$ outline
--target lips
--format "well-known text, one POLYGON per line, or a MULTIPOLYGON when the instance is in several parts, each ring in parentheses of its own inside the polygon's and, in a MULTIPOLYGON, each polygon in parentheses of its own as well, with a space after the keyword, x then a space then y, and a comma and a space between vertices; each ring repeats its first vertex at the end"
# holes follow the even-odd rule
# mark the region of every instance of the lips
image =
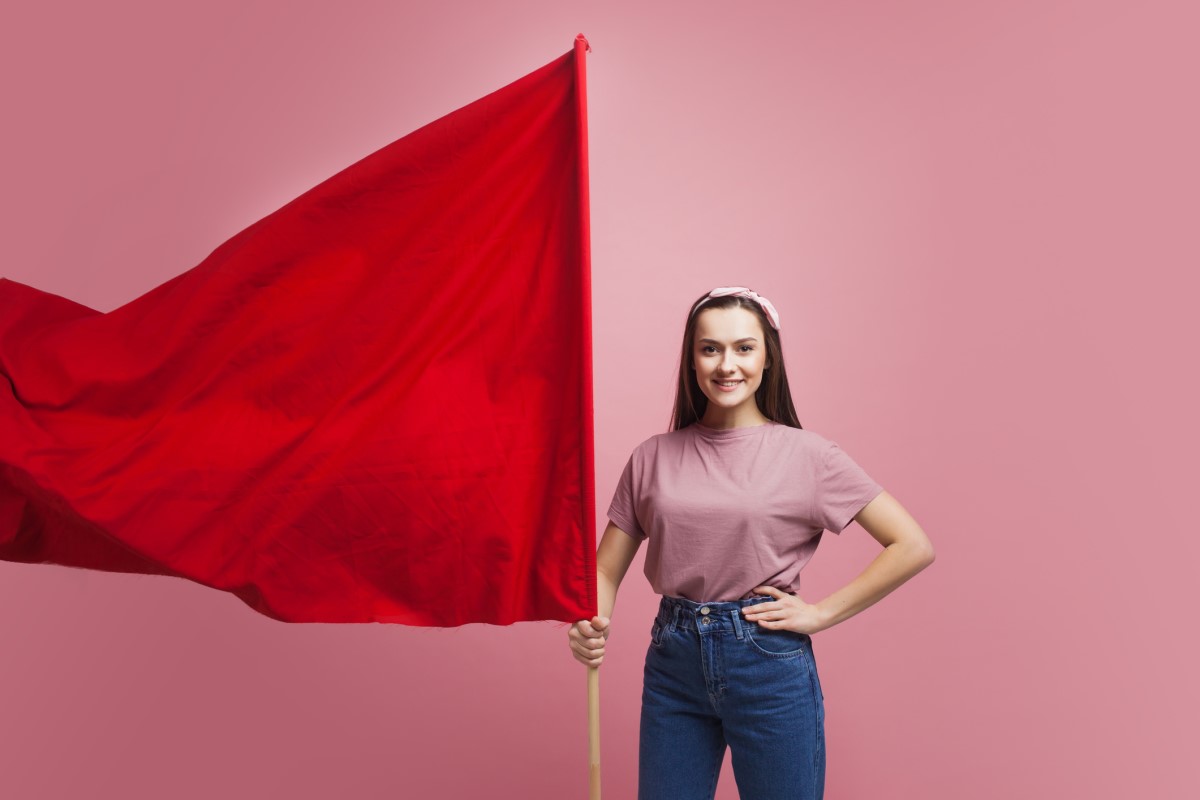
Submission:
POLYGON ((728 392, 737 389, 743 381, 739 380, 733 383, 733 385, 724 385, 722 382, 714 380, 714 382, 720 390, 728 392))

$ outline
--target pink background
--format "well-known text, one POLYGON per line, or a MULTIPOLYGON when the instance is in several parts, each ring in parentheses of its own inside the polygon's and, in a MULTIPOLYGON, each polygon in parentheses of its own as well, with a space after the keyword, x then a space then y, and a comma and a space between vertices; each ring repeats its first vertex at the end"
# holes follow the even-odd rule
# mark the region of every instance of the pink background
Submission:
MULTIPOLYGON (((1200 553, 1194 513, 1197 431, 1195 292, 1199 119, 1194 4, 1159 2, 687 2, 325 3, 301 2, 73 2, 7 7, 1 27, 0 274, 108 311, 195 265, 225 239, 368 152, 545 64, 588 35, 594 268, 598 528, 628 451, 667 424, 678 341, 689 301, 715 285, 750 285, 777 305, 801 423, 839 443, 922 522, 938 552, 934 566, 863 614, 813 637, 828 710, 828 798, 1186 798, 1200 791, 1189 764, 1197 738, 1195 575, 1200 553)), ((587 773, 585 670, 567 653, 565 625, 547 622, 451 629, 281 624, 255 614, 235 598, 185 581, 0 563, 0 793, 9 798, 585 798, 587 773)), ((641 668, 656 599, 641 573, 643 552, 622 587, 601 682, 605 797, 634 797, 641 668)), ((879 546, 858 525, 826 540, 805 573, 801 596, 814 603, 862 571, 879 546)), ((737 797, 727 757, 717 797, 737 797)))

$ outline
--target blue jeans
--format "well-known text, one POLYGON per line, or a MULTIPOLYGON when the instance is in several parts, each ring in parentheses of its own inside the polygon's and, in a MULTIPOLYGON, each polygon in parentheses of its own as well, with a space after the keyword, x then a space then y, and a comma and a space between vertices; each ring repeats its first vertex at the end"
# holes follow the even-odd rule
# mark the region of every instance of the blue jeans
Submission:
POLYGON ((774 600, 765 595, 745 600, 701 603, 664 595, 653 625, 645 665, 640 724, 638 800, 712 800, 727 744, 731 750, 733 771, 742 800, 821 800, 824 792, 825 765, 824 706, 810 635, 764 628, 741 617, 741 608, 774 600))

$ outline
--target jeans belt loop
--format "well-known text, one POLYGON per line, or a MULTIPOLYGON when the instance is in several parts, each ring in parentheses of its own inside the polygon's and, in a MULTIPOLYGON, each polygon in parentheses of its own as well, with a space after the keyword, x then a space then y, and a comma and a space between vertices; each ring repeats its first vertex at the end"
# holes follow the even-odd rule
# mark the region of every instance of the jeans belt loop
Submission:
POLYGON ((670 623, 671 632, 674 633, 678 628, 679 621, 682 611, 681 606, 675 603, 673 611, 674 612, 670 623))
POLYGON ((743 632, 741 616, 741 609, 739 608, 733 610, 730 612, 733 622, 736 638, 740 640, 743 638, 743 632))

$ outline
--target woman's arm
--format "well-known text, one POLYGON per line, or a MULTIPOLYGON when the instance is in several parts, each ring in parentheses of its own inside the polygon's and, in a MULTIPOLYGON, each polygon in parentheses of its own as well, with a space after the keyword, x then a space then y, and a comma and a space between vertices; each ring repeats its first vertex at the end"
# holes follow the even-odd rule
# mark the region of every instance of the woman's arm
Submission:
POLYGON ((611 618, 615 604, 617 591, 641 544, 641 540, 636 539, 624 532, 610 521, 603 535, 596 557, 597 568, 599 616, 611 618))
POLYGON ((568 631, 569 646, 576 660, 592 668, 599 667, 603 660, 605 642, 611 630, 611 618, 618 588, 642 542, 624 532, 610 521, 603 535, 597 554, 598 617, 588 620, 579 620, 568 631))
POLYGON ((935 558, 933 546, 926 534, 915 520, 894 497, 885 490, 856 514, 854 519, 885 548, 861 574, 848 584, 816 604, 821 618, 820 630, 824 630, 845 620, 868 608, 932 563, 935 558))

